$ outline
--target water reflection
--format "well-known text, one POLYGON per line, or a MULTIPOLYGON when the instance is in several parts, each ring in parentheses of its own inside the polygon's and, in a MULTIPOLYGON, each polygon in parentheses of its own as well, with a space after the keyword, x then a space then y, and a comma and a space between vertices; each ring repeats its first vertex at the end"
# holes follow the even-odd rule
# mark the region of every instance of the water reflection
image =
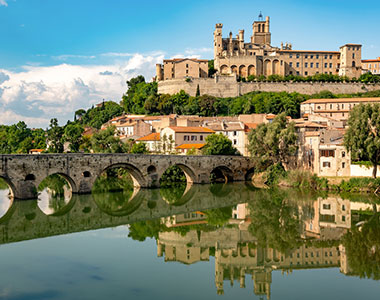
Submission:
POLYGON ((12 192, 7 184, 4 180, 0 178, 0 218, 2 218, 9 210, 13 202, 12 192))
POLYGON ((64 213, 69 203, 72 198, 72 191, 70 186, 66 179, 61 176, 57 174, 49 176, 42 181, 38 188, 38 205, 42 212, 43 212, 47 215, 54 215, 60 213, 64 213))
MULTIPOLYGON (((112 193, 106 191, 107 179, 99 187, 92 195, 74 196, 69 205, 62 204, 58 193, 49 192, 49 208, 56 213, 52 216, 46 215, 36 208, 36 201, 16 201, 12 207, 14 213, 6 221, 0 222, 0 243, 6 243, 74 232, 129 224, 129 238, 143 242, 149 237, 155 239, 157 244, 157 255, 164 258, 163 262, 176 262, 189 265, 199 262, 216 261, 209 267, 214 268, 215 292, 221 295, 226 292, 226 283, 244 288, 252 283, 254 294, 267 299, 271 298, 274 283, 272 279, 273 273, 279 271, 290 276, 299 270, 310 270, 332 268, 344 275, 357 276, 363 278, 380 279, 380 223, 379 202, 377 198, 311 194, 307 194, 291 190, 258 190, 242 184, 197 185, 159 190, 136 190, 128 189, 112 193), (64 209, 70 206, 70 210, 64 209)), ((65 185, 57 179, 43 189, 54 187, 65 194, 65 185)), ((137 247, 145 247, 144 244, 133 244, 137 247)))

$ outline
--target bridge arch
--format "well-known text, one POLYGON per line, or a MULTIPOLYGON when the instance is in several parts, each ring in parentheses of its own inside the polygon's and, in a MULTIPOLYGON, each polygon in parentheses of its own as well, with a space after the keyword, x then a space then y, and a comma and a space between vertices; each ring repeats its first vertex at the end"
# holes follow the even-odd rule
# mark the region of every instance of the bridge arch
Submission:
POLYGON ((127 170, 131 176, 133 183, 135 187, 144 187, 146 186, 144 177, 141 171, 135 166, 129 163, 115 163, 117 164, 112 164, 103 169, 98 175, 97 177, 99 176, 104 172, 105 172, 110 169, 117 168, 122 168, 127 170))
POLYGON ((252 178, 255 172, 255 169, 254 168, 250 168, 245 174, 245 181, 252 181, 252 178))
POLYGON ((217 182, 221 182, 221 181, 226 183, 229 182, 233 182, 234 180, 233 171, 228 167, 223 165, 215 167, 212 171, 211 170, 210 177, 211 181, 217 182))
POLYGON ((0 179, 1 179, 7 184, 9 188, 10 194, 10 195, 13 199, 15 195, 15 187, 9 178, 0 175, 0 179))

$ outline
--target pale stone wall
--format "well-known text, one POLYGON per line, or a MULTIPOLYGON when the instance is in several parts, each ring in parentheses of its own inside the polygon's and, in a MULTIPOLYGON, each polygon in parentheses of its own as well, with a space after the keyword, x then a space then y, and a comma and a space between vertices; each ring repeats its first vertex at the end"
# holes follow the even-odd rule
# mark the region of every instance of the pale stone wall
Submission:
MULTIPOLYGON (((361 165, 357 165, 351 164, 350 168, 351 176, 354 177, 372 177, 373 167, 368 168, 365 166, 361 165)), ((378 174, 380 174, 380 166, 378 166, 377 169, 378 174)))
POLYGON ((217 97, 234 97, 255 91, 268 92, 280 92, 284 91, 289 93, 296 92, 304 94, 314 94, 323 91, 329 91, 335 94, 345 94, 360 93, 370 91, 380 90, 380 84, 345 83, 310 82, 237 82, 234 76, 217 76, 214 78, 195 78, 188 82, 183 79, 176 79, 161 81, 158 82, 158 93, 163 94, 173 94, 177 93, 181 90, 183 90, 191 96, 195 96, 198 84, 201 96, 206 94, 217 97))

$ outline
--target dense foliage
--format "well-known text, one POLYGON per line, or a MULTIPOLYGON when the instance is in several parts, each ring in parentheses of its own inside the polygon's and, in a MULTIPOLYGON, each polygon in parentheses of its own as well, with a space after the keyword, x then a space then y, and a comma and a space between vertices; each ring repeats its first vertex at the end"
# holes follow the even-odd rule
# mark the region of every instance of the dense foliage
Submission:
POLYGON ((273 164, 281 163, 286 165, 295 154, 297 150, 297 136, 293 122, 288 123, 285 114, 283 113, 275 118, 271 123, 264 124, 259 124, 259 126, 251 131, 249 135, 249 145, 248 147, 251 155, 259 165, 265 168, 273 164))
POLYGON ((212 134, 206 137, 206 143, 204 147, 202 149, 202 154, 207 155, 236 155, 238 154, 238 150, 234 147, 233 148, 232 143, 230 139, 224 135, 222 134, 212 134))
POLYGON ((373 170, 373 177, 376 178, 377 168, 380 162, 380 104, 366 104, 356 106, 351 112, 348 121, 349 128, 347 130, 344 137, 344 144, 350 151, 353 159, 370 161, 374 167, 373 170))

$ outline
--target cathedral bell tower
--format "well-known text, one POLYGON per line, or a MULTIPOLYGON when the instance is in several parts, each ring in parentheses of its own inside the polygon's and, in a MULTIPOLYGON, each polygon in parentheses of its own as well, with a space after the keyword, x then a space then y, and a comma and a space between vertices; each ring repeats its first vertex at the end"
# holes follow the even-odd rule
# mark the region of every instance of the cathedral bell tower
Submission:
POLYGON ((271 43, 270 23, 270 19, 268 15, 264 21, 261 11, 258 20, 253 22, 253 34, 251 38, 251 43, 253 43, 259 45, 270 45, 271 43))

